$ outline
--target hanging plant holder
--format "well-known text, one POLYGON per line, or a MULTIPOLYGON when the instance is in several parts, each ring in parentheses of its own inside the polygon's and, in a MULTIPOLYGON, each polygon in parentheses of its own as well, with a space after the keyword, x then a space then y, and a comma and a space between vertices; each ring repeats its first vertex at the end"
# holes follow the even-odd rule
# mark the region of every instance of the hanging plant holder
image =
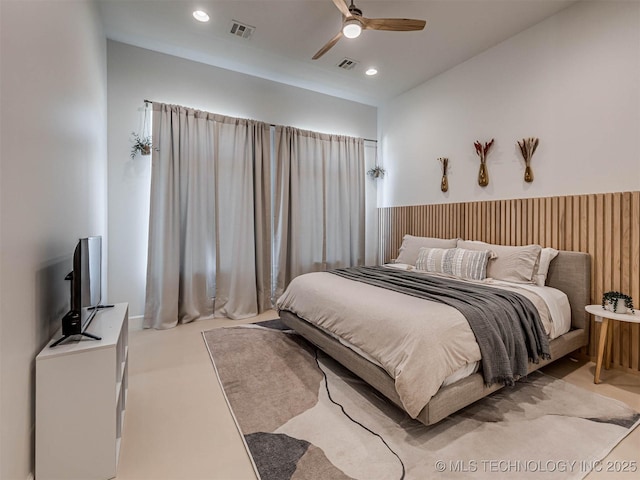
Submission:
POLYGON ((133 160, 138 154, 145 156, 151 154, 152 145, 151 141, 151 137, 141 137, 133 131, 132 134, 132 140, 133 144, 130 156, 133 160))
POLYGON ((367 171, 367 175, 375 179, 382 178, 383 178, 386 173, 386 171, 381 167, 377 165, 374 167, 367 171))
POLYGON ((145 156, 150 155, 153 148, 150 132, 149 113, 149 102, 145 101, 144 117, 143 120, 141 133, 132 132, 131 137, 131 141, 133 145, 129 156, 133 159, 139 154, 145 156))

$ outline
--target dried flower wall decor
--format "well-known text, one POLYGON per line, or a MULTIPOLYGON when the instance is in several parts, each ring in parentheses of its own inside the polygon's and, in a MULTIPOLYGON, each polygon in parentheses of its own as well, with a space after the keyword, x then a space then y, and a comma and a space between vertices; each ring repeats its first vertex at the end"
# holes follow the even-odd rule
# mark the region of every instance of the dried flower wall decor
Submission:
POLYGON ((539 143, 539 139, 534 137, 530 137, 517 142, 525 162, 525 167, 524 180, 529 183, 533 181, 534 177, 533 172, 530 165, 531 159, 536 150, 539 143))
POLYGON ((494 139, 491 139, 491 141, 487 142, 483 146, 481 142, 478 141, 474 142, 475 149, 480 159, 480 168, 478 178, 478 184, 482 187, 486 187, 489 183, 489 179, 488 172, 486 164, 486 158, 488 153, 494 142, 494 139))
POLYGON ((448 183, 447 174, 449 159, 444 157, 437 158, 439 159, 437 160, 441 163, 442 167, 441 192, 447 192, 448 190, 448 183))

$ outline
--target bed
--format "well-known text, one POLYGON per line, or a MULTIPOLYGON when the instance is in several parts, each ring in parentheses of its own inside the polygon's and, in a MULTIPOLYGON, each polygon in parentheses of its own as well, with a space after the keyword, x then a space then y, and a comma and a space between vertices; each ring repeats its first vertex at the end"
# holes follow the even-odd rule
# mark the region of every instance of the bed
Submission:
MULTIPOLYGON (((427 382, 426 393, 414 394, 405 390, 421 383, 422 373, 426 379, 430 376, 428 365, 440 365, 439 359, 433 357, 416 369, 417 373, 403 382, 409 386, 399 389, 400 375, 393 373, 405 369, 409 372, 410 361, 393 370, 366 351, 367 343, 339 332, 339 335, 321 325, 328 318, 337 318, 346 325, 355 312, 349 312, 345 302, 341 305, 333 305, 329 297, 334 295, 353 296, 346 288, 346 282, 359 282, 337 276, 332 281, 332 274, 323 272, 324 277, 319 277, 325 284, 335 282, 338 292, 317 285, 307 276, 298 288, 297 298, 312 299, 311 307, 301 308, 293 301, 289 301, 288 289, 278 302, 278 309, 282 321, 379 391, 388 399, 425 425, 432 425, 462 408, 504 387, 502 382, 487 382, 483 375, 483 368, 473 368, 472 361, 459 360, 467 367, 453 372, 443 369, 441 376, 448 373, 446 380, 440 384, 441 377, 435 379, 435 388, 427 382), (316 317, 321 320, 311 320, 316 317)), ((590 259, 588 254, 560 250, 549 264, 544 284, 551 290, 556 289, 566 294, 567 326, 561 333, 548 341, 548 356, 541 355, 535 362, 529 362, 525 368, 526 372, 534 371, 588 344, 589 324, 583 306, 590 303, 590 259)), ((401 310, 401 319, 383 312, 382 302, 389 303, 390 297, 397 302, 398 298, 389 295, 403 295, 397 292, 385 293, 375 285, 360 286, 356 289, 367 289, 367 302, 372 310, 380 313, 387 321, 402 333, 403 326, 395 327, 396 324, 410 324, 407 312, 415 311, 415 315, 425 316, 420 300, 403 297, 402 304, 414 304, 414 310, 401 310)), ((414 333, 404 335, 404 339, 398 340, 401 344, 414 333)))

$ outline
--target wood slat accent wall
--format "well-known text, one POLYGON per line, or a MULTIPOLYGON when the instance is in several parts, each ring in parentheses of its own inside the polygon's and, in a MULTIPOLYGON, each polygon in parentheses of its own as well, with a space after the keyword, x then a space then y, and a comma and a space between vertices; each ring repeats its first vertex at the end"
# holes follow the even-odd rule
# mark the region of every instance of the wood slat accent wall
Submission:
MULTIPOLYGON (((600 304, 603 292, 614 290, 629 294, 633 298, 635 307, 640 308, 640 191, 568 196, 426 205, 379 208, 380 259, 387 262, 396 257, 404 234, 445 238, 456 237, 505 245, 524 245, 534 243, 547 247, 591 253, 592 263, 591 304, 600 304)), ((627 370, 640 372, 640 325, 613 321, 613 347, 612 364, 627 370)), ((582 352, 594 359, 596 352, 596 340, 598 332, 591 318, 590 343, 582 352)))

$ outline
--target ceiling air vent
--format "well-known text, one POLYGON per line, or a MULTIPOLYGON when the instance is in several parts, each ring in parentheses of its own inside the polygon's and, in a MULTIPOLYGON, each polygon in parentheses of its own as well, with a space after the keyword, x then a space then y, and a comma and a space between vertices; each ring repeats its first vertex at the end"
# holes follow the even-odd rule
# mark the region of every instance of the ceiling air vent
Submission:
POLYGON ((244 24, 235 20, 232 20, 231 28, 229 33, 235 36, 240 37, 245 39, 249 39, 253 34, 255 30, 255 27, 244 24))
POLYGON ((355 60, 347 58, 342 59, 337 65, 340 68, 346 70, 350 70, 354 68, 359 62, 355 60))

